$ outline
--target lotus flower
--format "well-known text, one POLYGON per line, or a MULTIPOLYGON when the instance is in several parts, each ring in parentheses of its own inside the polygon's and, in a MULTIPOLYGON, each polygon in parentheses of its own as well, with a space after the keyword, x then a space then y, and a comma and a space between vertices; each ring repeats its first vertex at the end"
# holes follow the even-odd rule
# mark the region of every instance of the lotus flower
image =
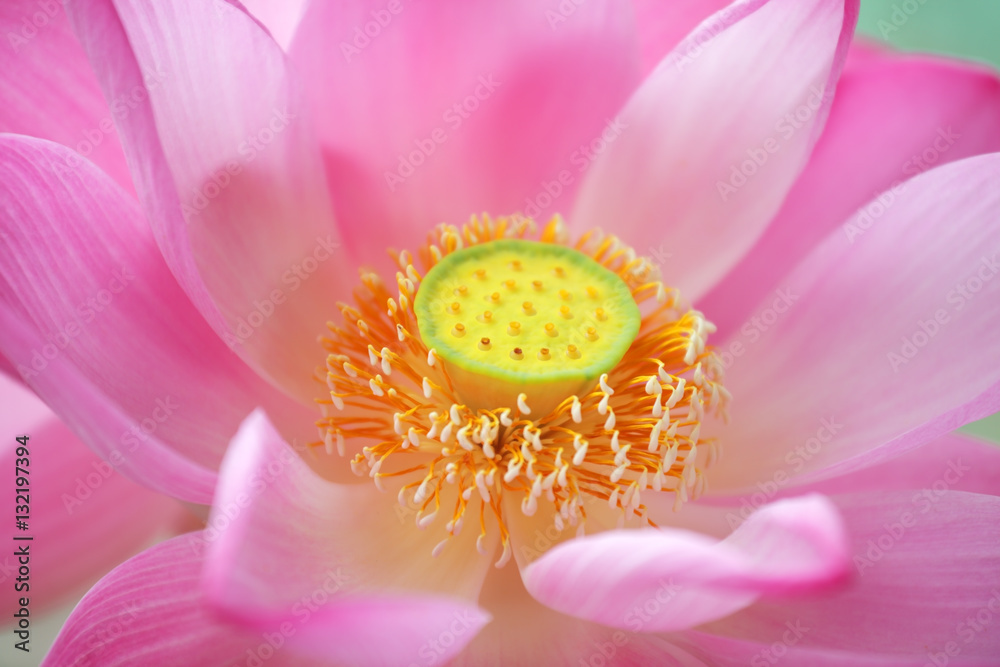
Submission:
MULTIPOLYGON (((11 366, 75 434, 118 471, 154 491, 210 510, 203 529, 159 543, 111 571, 78 603, 44 665, 368 664, 373 665, 817 665, 986 664, 1000 652, 1000 452, 952 430, 1000 409, 999 227, 1000 85, 993 74, 971 66, 851 45, 857 0, 749 0, 733 3, 561 2, 312 2, 286 49, 240 5, 220 0, 98 1, 6 4, 0 151, 3 256, 0 348, 11 366)), ((65 559, 83 547, 108 566, 123 553, 67 541, 65 559)))

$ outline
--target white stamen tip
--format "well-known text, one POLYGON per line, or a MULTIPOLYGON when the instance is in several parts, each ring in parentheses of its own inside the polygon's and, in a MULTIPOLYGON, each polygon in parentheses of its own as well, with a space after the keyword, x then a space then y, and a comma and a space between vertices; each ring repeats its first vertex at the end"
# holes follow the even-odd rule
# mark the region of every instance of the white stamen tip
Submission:
POLYGON ((428 514, 423 516, 418 519, 417 524, 422 530, 432 523, 436 517, 437 510, 435 509, 428 514))
POLYGON ((495 568, 502 568, 510 561, 512 554, 511 546, 509 541, 505 541, 503 545, 503 550, 500 558, 495 564, 495 568))
POLYGON ((523 414, 530 414, 531 411, 526 402, 527 396, 525 393, 520 393, 517 398, 517 407, 519 411, 523 414))
POLYGON ((443 550, 448 541, 448 538, 441 541, 436 545, 432 551, 432 557, 437 558, 443 550))

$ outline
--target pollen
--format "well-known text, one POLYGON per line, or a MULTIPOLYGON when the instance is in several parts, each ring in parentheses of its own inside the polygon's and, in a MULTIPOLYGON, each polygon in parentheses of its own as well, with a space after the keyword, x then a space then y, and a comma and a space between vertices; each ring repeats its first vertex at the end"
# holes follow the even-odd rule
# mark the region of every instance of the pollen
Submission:
POLYGON ((730 396, 722 384, 723 367, 706 340, 715 327, 658 280, 658 269, 615 237, 591 230, 572 244, 558 217, 538 232, 531 220, 483 217, 462 226, 438 225, 415 254, 394 253, 400 269, 392 292, 375 273, 363 273, 353 304, 339 304, 343 322, 330 324, 322 340, 327 360, 317 379, 324 384, 318 442, 310 443, 316 456, 343 457, 355 473, 366 477, 414 512, 416 527, 443 532, 433 554, 465 546, 463 527, 482 554, 494 543, 497 568, 507 564, 512 554, 510 527, 513 514, 534 516, 547 504, 555 532, 591 530, 596 501, 616 512, 622 525, 654 525, 645 503, 652 494, 671 494, 675 508, 706 490, 705 472, 720 454, 718 442, 701 434, 707 419, 726 419, 730 396), (519 288, 533 293, 531 302, 508 297, 519 288), (567 319, 562 309, 577 304, 567 319))

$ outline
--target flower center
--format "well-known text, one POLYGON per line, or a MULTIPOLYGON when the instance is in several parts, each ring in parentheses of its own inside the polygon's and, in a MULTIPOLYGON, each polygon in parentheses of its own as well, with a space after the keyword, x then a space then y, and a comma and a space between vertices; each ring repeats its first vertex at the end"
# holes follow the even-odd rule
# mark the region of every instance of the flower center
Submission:
POLYGON ((460 400, 476 410, 515 406, 520 402, 541 413, 548 413, 566 397, 591 388, 602 374, 612 369, 622 359, 639 330, 641 316, 632 294, 620 277, 577 250, 563 246, 520 240, 497 240, 456 251, 440 260, 425 276, 413 302, 421 339, 449 364, 451 377, 460 400))
POLYGON ((619 523, 637 518, 654 526, 643 499, 650 493, 673 493, 675 507, 705 490, 705 470, 718 455, 717 442, 700 434, 705 415, 726 416, 729 395, 721 384, 723 369, 706 340, 714 328, 700 312, 683 307, 678 294, 658 281, 656 268, 614 237, 595 230, 584 235, 572 246, 558 217, 532 241, 533 221, 474 219, 465 227, 437 226, 418 255, 427 273, 419 273, 409 252, 399 253, 395 296, 374 273, 364 273, 353 305, 339 303, 344 324, 331 324, 323 343, 328 353, 323 376, 329 393, 319 401, 324 416, 317 424, 328 455, 350 456, 354 473, 369 476, 380 489, 396 491, 401 506, 412 508, 421 529, 443 520, 445 536, 434 549, 435 556, 458 536, 468 516, 478 525, 477 549, 490 553, 489 536, 499 534, 502 551, 497 567, 511 558, 510 523, 516 514, 547 520, 558 531, 606 525, 607 512, 617 513, 619 523))

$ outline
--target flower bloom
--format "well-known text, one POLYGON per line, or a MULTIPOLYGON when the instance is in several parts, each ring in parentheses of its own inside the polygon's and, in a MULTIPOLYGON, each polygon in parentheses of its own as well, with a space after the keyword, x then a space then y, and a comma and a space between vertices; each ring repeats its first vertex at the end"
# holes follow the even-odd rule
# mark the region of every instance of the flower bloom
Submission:
MULTIPOLYGON (((163 542, 120 565, 97 584, 70 617, 44 664, 470 664, 945 664, 982 664, 1000 651, 1000 453, 951 430, 1000 409, 999 229, 1000 85, 993 74, 957 64, 851 46, 856 0, 756 0, 676 6, 596 0, 544 9, 537 4, 312 2, 286 50, 242 7, 223 1, 70 2, 35 34, 18 36, 0 121, 2 235, 0 349, 12 368, 92 448, 132 480, 176 499, 212 507, 204 529, 163 542)), ((28 2, 0 15, 15 27, 28 2)), ((151 525, 167 514, 150 503, 151 525)))

